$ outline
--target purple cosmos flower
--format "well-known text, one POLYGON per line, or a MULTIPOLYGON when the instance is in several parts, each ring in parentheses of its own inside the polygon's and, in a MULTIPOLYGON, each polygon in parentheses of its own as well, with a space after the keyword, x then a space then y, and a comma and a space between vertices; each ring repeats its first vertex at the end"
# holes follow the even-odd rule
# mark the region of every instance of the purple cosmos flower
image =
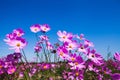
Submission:
POLYGON ((5 64, 4 61, 0 60, 0 74, 4 73, 4 70, 3 69, 5 64))
POLYGON ((10 55, 7 55, 6 61, 14 61, 14 57, 13 54, 8 54, 10 55))
POLYGON ((39 36, 42 41, 48 41, 49 40, 48 36, 44 35, 40 35, 42 36, 39 36))
POLYGON ((75 75, 74 79, 77 80, 83 80, 84 78, 83 74, 84 70, 75 69, 77 70, 73 71, 74 76, 75 75))
POLYGON ((87 56, 88 58, 89 59, 98 65, 104 64, 103 63, 103 59, 101 55, 95 52, 97 51, 93 50, 89 52, 87 56))
POLYGON ((84 35, 85 34, 80 34, 80 36, 76 35, 76 39, 77 38, 81 40, 85 40, 84 35))
POLYGON ((73 80, 74 78, 72 75, 74 74, 71 72, 67 72, 65 71, 61 74, 63 75, 63 79, 68 80, 73 80))
POLYGON ((59 47, 57 51, 58 55, 63 59, 68 59, 69 58, 68 54, 68 50, 67 52, 66 48, 62 47, 59 47))
POLYGON ((120 80, 120 73, 115 73, 111 75, 112 79, 113 80, 120 80))
POLYGON ((13 54, 15 59, 20 59, 22 55, 20 54, 22 53, 15 53, 13 54))
POLYGON ((104 74, 109 74, 110 75, 112 71, 106 66, 104 66, 103 65, 102 70, 104 74))
POLYGON ((24 75, 21 71, 19 74, 19 78, 23 78, 24 76, 24 75))
POLYGON ((46 32, 48 32, 50 30, 50 26, 48 24, 45 24, 41 25, 41 31, 46 32))
POLYGON ((73 49, 77 48, 77 43, 74 41, 70 42, 65 42, 64 45, 65 46, 67 50, 75 50, 73 49))
POLYGON ((21 58, 21 54, 19 53, 13 53, 15 54, 11 54, 7 55, 6 61, 10 62, 11 61, 15 63, 17 63, 20 58, 21 58))
POLYGON ((14 33, 9 33, 11 34, 7 34, 6 37, 8 39, 4 39, 4 40, 7 44, 11 43, 12 40, 15 40, 17 35, 14 33))
POLYGON ((46 42, 46 46, 48 50, 52 50, 53 48, 52 44, 48 41, 46 42))
POLYGON ((18 62, 19 57, 20 59, 20 54, 18 53, 13 53, 15 54, 10 54, 6 57, 0 59, 0 74, 3 74, 7 72, 9 74, 13 74, 16 70, 16 62, 18 62))
POLYGON ((69 62, 71 63, 67 63, 72 67, 70 69, 74 70, 78 68, 80 70, 82 70, 84 67, 85 69, 85 67, 84 63, 73 62, 69 62))
POLYGON ((85 39, 84 44, 89 46, 90 47, 94 47, 93 43, 88 40, 86 40, 85 39))
POLYGON ((12 74, 16 71, 16 67, 9 67, 7 71, 8 74, 12 74))
POLYGON ((6 38, 8 38, 3 40, 6 42, 10 42, 12 40, 17 39, 15 38, 20 37, 24 35, 24 33, 22 29, 16 29, 14 30, 13 31, 13 32, 9 34, 6 35, 6 38))
POLYGON ((34 24, 36 25, 32 25, 30 28, 31 31, 35 33, 39 32, 41 29, 40 27, 42 27, 38 24, 34 24))
POLYGON ((81 69, 85 68, 84 62, 81 56, 77 56, 76 59, 76 61, 67 63, 71 66, 71 69, 77 69, 81 70, 81 69))
POLYGON ((78 47, 78 52, 81 52, 86 54, 87 52, 88 45, 83 45, 81 42, 78 47))
MULTIPOLYGON (((12 40, 16 38, 17 34, 13 33, 8 34, 6 36, 7 40, 12 40)), ((5 38, 5 40, 6 40, 6 39, 5 38)))
POLYGON ((34 48, 35 52, 38 53, 42 50, 42 47, 40 45, 36 45, 34 48))
POLYGON ((14 32, 12 33, 15 33, 17 37, 20 37, 24 35, 24 33, 22 29, 16 29, 12 31, 14 32))
POLYGON ((70 54, 69 59, 68 57, 68 61, 72 62, 76 61, 77 54, 76 56, 75 52, 74 54, 70 54))
POLYGON ((29 76, 31 77, 36 73, 37 69, 36 68, 32 68, 31 70, 30 68, 29 76))
POLYGON ((114 55, 115 60, 119 61, 120 63, 120 53, 116 52, 114 55))
POLYGON ((98 78, 97 76, 98 80, 103 80, 103 75, 99 74, 98 73, 98 78))
POLYGON ((4 73, 4 71, 0 69, 0 75, 4 73))
POLYGON ((17 29, 13 30, 13 33, 7 34, 6 38, 8 38, 3 40, 7 43, 5 44, 7 44, 12 47, 9 49, 14 49, 16 53, 17 52, 20 52, 20 49, 22 49, 27 45, 27 41, 26 43, 25 39, 24 39, 20 36, 24 35, 24 32, 20 29, 17 29))
POLYGON ((47 70, 51 68, 51 66, 52 65, 48 64, 43 63, 41 66, 42 71, 43 70, 47 70))
POLYGON ((1 75, 5 72, 4 65, 0 64, 0 75, 1 75))
POLYGON ((93 62, 89 60, 87 60, 85 64, 86 66, 86 71, 92 71, 96 73, 96 74, 100 71, 98 67, 98 65, 97 65, 93 62))
POLYGON ((57 34, 59 36, 59 40, 62 42, 71 42, 71 40, 73 36, 71 33, 67 33, 66 31, 60 32, 62 31, 58 31, 57 34))

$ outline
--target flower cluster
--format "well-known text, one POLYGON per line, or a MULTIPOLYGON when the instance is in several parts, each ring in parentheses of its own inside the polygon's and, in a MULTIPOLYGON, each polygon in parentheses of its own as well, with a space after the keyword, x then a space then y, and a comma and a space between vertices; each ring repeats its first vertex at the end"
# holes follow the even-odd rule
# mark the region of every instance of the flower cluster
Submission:
POLYGON ((12 47, 9 49, 14 49, 16 53, 17 52, 21 52, 19 51, 24 48, 27 44, 26 40, 23 38, 21 37, 25 34, 24 33, 22 29, 17 29, 13 30, 13 32, 9 34, 6 35, 6 39, 3 40, 7 43, 5 44, 7 44, 12 47))
POLYGON ((40 31, 44 32, 48 32, 50 29, 49 25, 47 24, 39 25, 41 24, 34 24, 36 25, 32 25, 30 28, 32 32, 36 33, 40 31))
POLYGON ((16 65, 19 61, 20 57, 21 59, 21 54, 19 53, 13 53, 15 54, 10 54, 6 56, 8 57, 1 58, 0 61, 0 75, 4 74, 2 73, 7 74, 13 74, 16 70, 17 66, 16 65))
POLYGON ((50 59, 50 57, 49 53, 50 55, 49 50, 52 50, 53 48, 52 44, 50 43, 49 38, 46 34, 46 31, 47 33, 50 29, 50 26, 47 24, 42 24, 44 25, 38 24, 34 24, 36 25, 32 25, 30 28, 30 30, 34 33, 36 33, 36 38, 37 42, 34 48, 34 52, 37 53, 37 58, 39 58, 39 62, 40 61, 46 60, 47 63, 49 59, 48 60, 48 56, 50 59), (39 35, 38 37, 37 33, 41 33, 40 37, 39 35), (44 53, 40 55, 38 53, 40 53, 40 52, 44 53), (43 55, 45 56, 42 56, 43 55))
POLYGON ((106 60, 102 57, 100 53, 98 53, 94 47, 94 44, 90 41, 84 37, 84 34, 76 35, 75 34, 64 31, 58 31, 57 33, 59 42, 58 42, 54 44, 51 43, 50 40, 49 36, 47 36, 47 32, 51 29, 49 25, 47 24, 42 24, 44 25, 39 24, 35 24, 30 27, 31 32, 35 33, 36 43, 34 47, 34 51, 36 55, 36 59, 34 62, 30 62, 28 61, 26 56, 25 55, 24 48, 27 44, 27 42, 22 36, 25 34, 23 30, 21 29, 16 29, 11 33, 6 35, 6 39, 3 40, 12 48, 9 49, 13 49, 15 53, 7 55, 7 57, 1 58, 0 59, 0 79, 5 78, 5 80, 11 80, 15 77, 16 79, 31 80, 120 80, 120 53, 118 52, 115 53, 113 57, 106 60), (4 76, 7 75, 8 77, 4 76), (40 33, 40 35, 37 34, 40 33), (23 53, 23 55, 20 54, 23 53))

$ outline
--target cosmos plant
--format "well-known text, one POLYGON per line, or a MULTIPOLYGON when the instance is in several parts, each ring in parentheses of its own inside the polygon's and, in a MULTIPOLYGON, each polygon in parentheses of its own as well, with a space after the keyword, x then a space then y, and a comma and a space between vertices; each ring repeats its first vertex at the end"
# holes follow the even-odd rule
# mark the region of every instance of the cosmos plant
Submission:
POLYGON ((77 35, 69 32, 59 30, 57 33, 59 42, 53 43, 50 42, 50 38, 47 35, 51 29, 49 25, 47 24, 37 24, 30 26, 30 30, 35 34, 36 42, 34 47, 34 53, 36 56, 36 60, 32 62, 28 61, 27 57, 25 53, 24 48, 30 43, 23 38, 25 33, 22 29, 14 29, 11 33, 7 34, 5 39, 4 40, 6 44, 10 47, 9 49, 14 51, 14 53, 10 54, 5 57, 0 58, 0 80, 120 80, 120 53, 116 52, 113 56, 114 57, 107 60, 106 60, 102 57, 100 53, 95 50, 94 45, 93 43, 84 37, 84 34, 77 35))

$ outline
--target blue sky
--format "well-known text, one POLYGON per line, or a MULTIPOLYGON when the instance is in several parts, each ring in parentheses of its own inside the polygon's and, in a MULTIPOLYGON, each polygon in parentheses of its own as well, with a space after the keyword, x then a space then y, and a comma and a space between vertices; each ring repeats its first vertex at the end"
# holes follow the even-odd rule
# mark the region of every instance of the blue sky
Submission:
POLYGON ((6 34, 11 32, 13 29, 18 28, 22 28, 25 32, 26 33, 24 37, 26 38, 29 43, 27 47, 25 49, 27 56, 33 56, 33 48, 35 41, 34 34, 30 32, 30 31, 29 27, 33 24, 39 23, 40 24, 48 23, 51 27, 51 31, 47 34, 51 37, 51 41, 53 42, 58 40, 57 39, 55 40, 57 37, 56 32, 59 30, 65 30, 69 32, 73 32, 74 34, 78 34, 82 33, 85 34, 85 37, 93 42, 97 51, 101 53, 105 58, 108 46, 110 46, 110 50, 113 54, 115 51, 119 51, 120 53, 120 19, 120 1, 118 0, 0 0, 0 43, 1 47, 0 48, 0 52, 1 56, 4 56, 10 53, 12 53, 12 51, 8 51, 8 46, 3 42, 3 38, 4 40, 6 34))

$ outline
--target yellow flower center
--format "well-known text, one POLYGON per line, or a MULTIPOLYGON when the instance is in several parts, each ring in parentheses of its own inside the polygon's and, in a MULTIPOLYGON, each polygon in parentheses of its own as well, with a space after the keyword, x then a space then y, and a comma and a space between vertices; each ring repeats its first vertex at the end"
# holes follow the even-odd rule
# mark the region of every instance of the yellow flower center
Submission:
POLYGON ((106 71, 102 71, 104 72, 105 75, 106 73, 106 71))
POLYGON ((63 36, 63 39, 67 38, 65 37, 67 36, 63 36))
POLYGON ((75 65, 78 65, 78 62, 75 62, 75 65))
POLYGON ((44 69, 48 69, 47 68, 46 64, 45 66, 43 66, 44 69))
POLYGON ((20 47, 20 43, 17 43, 16 46, 19 47, 20 47))
POLYGON ((69 48, 72 48, 72 45, 69 45, 69 48))
POLYGON ((63 56, 63 52, 61 50, 60 55, 63 56))
POLYGON ((0 65, 0 70, 2 67, 2 65, 0 65))
POLYGON ((37 31, 37 28, 33 29, 36 31, 37 31))
POLYGON ((74 61, 76 59, 73 57, 71 57, 71 60, 74 61))
POLYGON ((78 72, 75 73, 77 77, 79 74, 78 72))
POLYGON ((21 35, 20 33, 17 34, 19 38, 21 35))
POLYGON ((48 29, 45 27, 44 30, 45 31, 48 29))
POLYGON ((15 69, 11 69, 10 72, 13 72, 11 73, 15 72, 15 69))

